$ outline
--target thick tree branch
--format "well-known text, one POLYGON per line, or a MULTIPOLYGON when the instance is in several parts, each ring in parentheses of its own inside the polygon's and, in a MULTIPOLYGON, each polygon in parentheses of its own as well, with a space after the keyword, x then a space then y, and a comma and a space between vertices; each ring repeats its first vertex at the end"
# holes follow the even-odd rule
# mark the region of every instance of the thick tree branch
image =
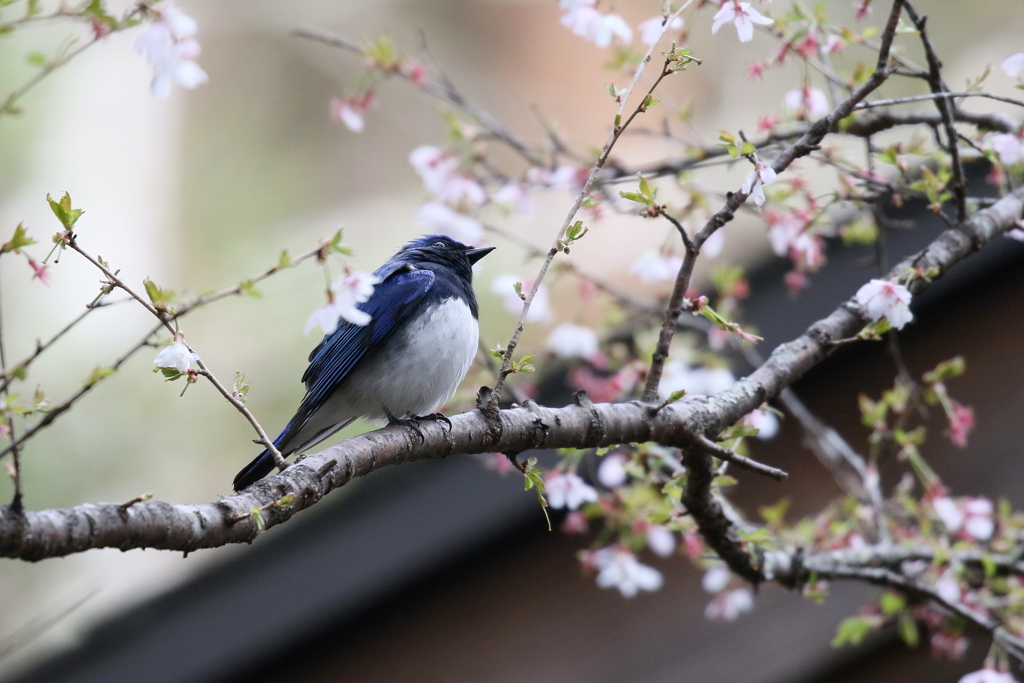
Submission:
MULTIPOLYGON (((406 427, 392 426, 346 440, 336 446, 300 459, 295 465, 237 495, 200 505, 174 505, 156 501, 140 502, 126 508, 116 503, 94 504, 17 515, 0 507, 0 556, 37 560, 103 547, 164 549, 186 551, 254 540, 260 528, 278 525, 354 478, 386 466, 453 455, 487 452, 517 453, 536 448, 582 448, 651 441, 683 449, 692 444, 692 433, 711 437, 787 387, 831 353, 833 341, 851 336, 865 324, 852 300, 810 327, 803 336, 776 349, 767 362, 731 389, 715 396, 688 398, 655 411, 639 403, 593 404, 582 395, 575 405, 554 409, 530 405, 499 411, 500 432, 492 431, 490 423, 479 410, 452 417, 452 430, 438 423, 422 423, 423 442, 406 427), (263 520, 258 526, 253 509, 263 520)), ((902 275, 908 267, 937 268, 940 274, 1016 224, 1024 210, 1023 188, 1006 197, 957 228, 945 231, 922 252, 904 260, 893 272, 902 275)), ((761 570, 748 559, 744 563, 730 551, 713 528, 701 526, 713 548, 720 543, 731 568, 742 576, 761 577, 761 570)), ((908 285, 917 293, 929 284, 919 278, 908 285)))

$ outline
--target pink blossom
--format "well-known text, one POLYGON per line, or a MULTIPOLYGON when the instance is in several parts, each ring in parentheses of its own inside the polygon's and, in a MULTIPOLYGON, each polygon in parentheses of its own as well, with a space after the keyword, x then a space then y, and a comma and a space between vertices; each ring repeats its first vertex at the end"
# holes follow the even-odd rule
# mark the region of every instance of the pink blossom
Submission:
POLYGON ((483 228, 479 221, 472 217, 458 212, 437 200, 423 205, 417 212, 415 219, 416 223, 426 227, 432 232, 438 232, 448 235, 465 244, 472 245, 480 243, 483 238, 483 228))
POLYGON ((373 101, 373 91, 369 91, 359 96, 351 98, 335 98, 331 103, 331 117, 342 121, 351 132, 360 133, 365 129, 364 115, 369 109, 373 101))
POLYGON ((598 468, 597 477, 602 486, 608 489, 614 489, 620 486, 626 482, 628 478, 628 474, 625 468, 626 459, 621 453, 615 452, 603 457, 598 468))
POLYGON ((1018 228, 1012 228, 1004 233, 1005 237, 1019 241, 1024 242, 1024 220, 1019 220, 1017 223, 1018 228))
POLYGON ((665 16, 657 16, 641 23, 638 27, 641 42, 649 46, 653 45, 660 39, 663 34, 671 30, 677 30, 682 28, 684 24, 683 18, 677 15, 665 26, 665 16))
POLYGON ((423 64, 415 60, 407 60, 402 66, 403 73, 417 85, 422 85, 426 79, 427 74, 426 69, 423 64))
POLYGON ((562 531, 567 534, 579 535, 587 533, 589 529, 587 518, 581 511, 570 511, 566 516, 561 526, 562 531))
POLYGON ((797 119, 815 120, 823 117, 830 112, 829 102, 824 92, 815 88, 803 88, 787 92, 784 100, 786 109, 792 112, 797 119))
POLYGON ((1020 138, 1015 135, 1006 133, 991 134, 988 139, 989 147, 998 154, 1001 163, 1005 166, 1014 166, 1024 162, 1024 143, 1020 138))
POLYGON ((806 273, 795 270, 787 272, 784 276, 784 281, 787 287, 787 290, 790 296, 795 296, 808 287, 810 283, 806 273))
POLYGON ((789 214, 776 211, 769 211, 766 215, 766 219, 769 224, 768 237, 774 252, 780 256, 788 256, 790 251, 790 246, 803 231, 804 222, 789 214))
POLYGON ((681 258, 654 250, 650 250, 645 252, 633 262, 630 268, 630 272, 635 275, 643 282, 651 284, 659 282, 675 280, 683 262, 681 258))
POLYGON ((933 634, 930 639, 930 647, 933 655, 944 655, 953 660, 961 660, 966 653, 969 646, 969 640, 966 636, 939 632, 933 634))
POLYGON ((1008 672, 1002 672, 988 668, 972 672, 965 675, 959 680, 959 683, 1017 683, 1016 679, 1008 672))
POLYGON ((826 55, 832 53, 841 53, 846 46, 845 42, 838 34, 830 34, 826 40, 825 44, 821 46, 820 50, 822 55, 826 55))
POLYGON ((660 572, 651 567, 641 564, 631 552, 621 547, 606 547, 593 553, 593 560, 599 572, 596 581, 598 586, 602 588, 616 587, 625 598, 632 598, 640 591, 656 591, 662 586, 663 578, 660 572))
POLYGON ((972 408, 963 405, 951 399, 953 413, 948 416, 949 422, 949 435, 951 442, 960 447, 966 447, 967 443, 967 436, 974 426, 975 422, 974 414, 972 408))
POLYGON ((751 197, 757 206, 762 206, 765 202, 765 198, 763 186, 769 185, 773 183, 777 177, 776 172, 772 168, 757 161, 756 169, 749 172, 740 191, 751 197))
POLYGON ((136 51, 145 56, 153 68, 154 74, 151 84, 151 90, 154 96, 161 99, 168 97, 174 83, 188 89, 194 89, 208 80, 207 74, 194 61, 200 53, 200 47, 193 37, 197 31, 197 23, 181 11, 172 0, 165 0, 152 5, 149 9, 159 18, 139 34, 134 44, 136 51))
POLYGON ((597 334, 591 329, 583 326, 572 324, 561 324, 552 331, 547 340, 547 348, 561 358, 588 358, 597 354, 599 347, 597 334))
POLYGON ((909 322, 913 320, 913 315, 908 307, 913 297, 906 287, 894 281, 873 279, 859 289, 855 296, 856 300, 861 307, 864 316, 873 321, 878 321, 885 317, 894 329, 901 329, 909 322))
POLYGON ((663 557, 669 557, 675 552, 676 544, 676 539, 674 534, 663 526, 654 524, 650 524, 647 530, 646 537, 648 547, 657 555, 663 557))
POLYGON ((700 558, 704 551, 704 545, 703 540, 699 533, 686 533, 683 535, 684 541, 684 545, 688 559, 692 562, 696 561, 700 558))
POLYGON ((572 472, 556 472, 548 473, 545 479, 545 488, 549 505, 555 509, 566 507, 571 510, 577 510, 584 502, 597 502, 598 496, 597 491, 576 474, 572 472))
POLYGON ((543 167, 531 167, 527 172, 527 181, 532 185, 542 187, 578 187, 582 188, 583 183, 580 179, 580 174, 586 172, 574 166, 568 165, 563 165, 554 169, 543 167))
POLYGON ((33 271, 33 279, 37 278, 45 285, 50 285, 50 274, 49 266, 45 264, 41 264, 30 257, 27 257, 29 266, 33 271))
MULTIPOLYGON (((746 74, 749 79, 762 79, 764 75, 764 71, 768 67, 768 63, 764 60, 760 60, 749 64, 746 68, 746 74)), ((761 127, 759 123, 759 130, 761 127)))
POLYGON ((753 24, 766 25, 774 24, 773 20, 762 15, 747 2, 736 2, 732 0, 726 0, 717 13, 713 16, 712 34, 716 34, 723 25, 730 22, 734 24, 741 42, 748 42, 753 39, 753 24))
POLYGON ((1020 52, 1011 55, 1004 59, 1001 64, 1002 70, 1010 77, 1016 77, 1021 70, 1024 70, 1024 52, 1020 52))
POLYGON ((0 423, 0 438, 4 439, 9 437, 11 431, 10 426, 6 424, 0 423))
POLYGON ((478 206, 487 201, 486 193, 478 182, 459 170, 459 158, 435 146, 422 146, 413 150, 409 156, 409 162, 420 176, 426 189, 438 199, 453 206, 465 205, 478 206))

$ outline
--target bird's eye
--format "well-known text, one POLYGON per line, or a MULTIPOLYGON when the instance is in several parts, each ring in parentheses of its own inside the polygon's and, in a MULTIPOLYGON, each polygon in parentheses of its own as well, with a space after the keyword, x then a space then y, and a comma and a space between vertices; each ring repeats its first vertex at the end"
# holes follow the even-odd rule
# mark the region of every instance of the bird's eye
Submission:
POLYGON ((447 246, 446 242, 438 241, 431 245, 435 247, 439 247, 443 248, 447 246))

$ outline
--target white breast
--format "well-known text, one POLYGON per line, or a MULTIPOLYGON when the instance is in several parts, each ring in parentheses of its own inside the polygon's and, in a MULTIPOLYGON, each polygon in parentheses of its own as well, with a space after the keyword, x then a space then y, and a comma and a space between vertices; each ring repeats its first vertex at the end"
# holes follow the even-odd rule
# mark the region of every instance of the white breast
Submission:
POLYGON ((345 383, 345 403, 372 421, 386 419, 384 408, 396 417, 425 415, 436 411, 452 397, 471 366, 478 347, 478 323, 467 304, 459 299, 451 298, 421 314, 391 343, 378 354, 374 363, 362 365, 345 383))

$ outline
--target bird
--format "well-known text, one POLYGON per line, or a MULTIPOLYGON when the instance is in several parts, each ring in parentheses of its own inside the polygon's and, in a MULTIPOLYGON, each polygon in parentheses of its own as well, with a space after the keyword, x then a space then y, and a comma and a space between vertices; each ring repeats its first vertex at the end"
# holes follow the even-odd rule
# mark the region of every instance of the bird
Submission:
MULTIPOLYGON (((473 248, 444 235, 429 234, 409 242, 372 274, 379 280, 370 297, 357 308, 370 316, 370 322, 363 326, 341 319, 336 329, 325 336, 309 355, 309 364, 302 377, 307 391, 294 416, 273 442, 283 457, 303 452, 326 439, 361 416, 374 423, 405 423, 418 431, 416 421, 424 419, 448 419, 436 412, 453 396, 476 356, 479 336, 478 305, 472 285, 473 265, 495 247, 473 248)), ((266 449, 234 477, 233 489, 240 492, 268 474, 276 467, 272 455, 266 449)))

